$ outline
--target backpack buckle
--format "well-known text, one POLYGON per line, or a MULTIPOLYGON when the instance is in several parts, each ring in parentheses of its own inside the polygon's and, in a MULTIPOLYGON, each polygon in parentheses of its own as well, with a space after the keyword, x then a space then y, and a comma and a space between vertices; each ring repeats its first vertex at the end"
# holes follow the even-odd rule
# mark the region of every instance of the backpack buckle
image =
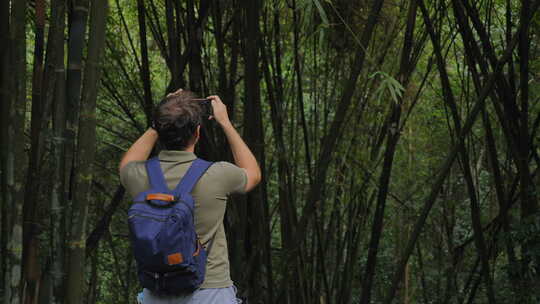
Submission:
POLYGON ((152 194, 147 194, 146 199, 147 200, 149 201, 154 200, 158 200, 168 202, 173 202, 177 201, 177 198, 173 195, 161 193, 150 193, 152 194))
POLYGON ((146 195, 145 199, 147 203, 153 206, 158 207, 169 207, 177 203, 179 198, 175 196, 170 194, 158 193, 151 193, 146 195))

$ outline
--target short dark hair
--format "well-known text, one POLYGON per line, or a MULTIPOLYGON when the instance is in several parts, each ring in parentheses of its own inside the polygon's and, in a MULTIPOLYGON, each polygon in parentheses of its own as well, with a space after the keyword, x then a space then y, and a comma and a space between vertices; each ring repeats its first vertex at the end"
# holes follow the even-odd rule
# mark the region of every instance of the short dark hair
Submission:
POLYGON ((159 142, 166 150, 182 150, 186 148, 189 142, 193 137, 197 128, 202 122, 202 109, 199 101, 194 100, 197 96, 192 92, 186 90, 164 98, 156 108, 154 112, 153 125, 158 134, 159 142))

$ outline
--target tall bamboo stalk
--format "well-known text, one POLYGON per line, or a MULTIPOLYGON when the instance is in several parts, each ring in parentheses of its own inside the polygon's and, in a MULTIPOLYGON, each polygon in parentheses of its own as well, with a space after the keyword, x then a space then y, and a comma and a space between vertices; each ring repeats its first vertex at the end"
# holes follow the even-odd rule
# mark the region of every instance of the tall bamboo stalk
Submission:
POLYGON ((146 32, 146 17, 145 19, 146 9, 143 0, 137 0, 137 5, 139 28, 140 49, 141 55, 141 68, 140 73, 141 81, 143 85, 144 95, 144 108, 146 116, 147 126, 150 126, 152 117, 152 109, 153 105, 152 96, 150 76, 149 66, 149 62, 146 32))
MULTIPOLYGON (((10 84, 9 79, 9 41, 10 37, 9 33, 10 9, 10 0, 0 1, 0 63, 0 147, 7 147, 8 114, 11 96, 9 86, 10 84)), ((7 177, 5 167, 7 160, 7 148, 0 149, 0 166, 1 170, 0 183, 0 190, 1 194, 0 201, 0 273, 3 274, 7 271, 7 257, 8 227, 8 215, 7 186, 7 177)), ((5 276, 0 274, 0 288, 4 289, 4 282, 5 276)))
MULTIPOLYGON (((529 135, 529 124, 530 106, 529 72, 530 44, 529 38, 530 36, 531 22, 529 18, 533 6, 531 0, 523 0, 520 12, 520 18, 522 21, 522 30, 520 33, 520 41, 518 47, 520 71, 520 78, 519 82, 520 94, 520 99, 515 103, 519 104, 520 111, 519 119, 520 123, 519 134, 519 154, 516 163, 520 180, 520 198, 522 222, 528 225, 527 221, 537 214, 539 210, 538 201, 539 195, 535 192, 539 185, 535 185, 530 170, 530 161, 531 145, 534 141, 529 135)), ((538 281, 540 277, 540 264, 540 257, 533 248, 540 242, 540 236, 534 235, 530 239, 523 242, 522 247, 524 254, 524 259, 521 267, 524 277, 533 276, 533 281, 538 281), (530 264, 534 261, 535 266, 533 271, 529 270, 530 264)), ((536 284, 531 284, 530 280, 526 280, 525 285, 526 289, 535 288, 536 284)))
MULTIPOLYGON (((381 174, 379 178, 376 209, 374 215, 369 246, 368 255, 365 266, 365 270, 362 282, 362 295, 359 303, 366 304, 371 303, 371 295, 375 274, 375 269, 377 261, 378 249, 382 233, 383 227, 384 216, 389 189, 392 170, 397 145, 400 138, 401 113, 402 114, 403 94, 397 100, 391 103, 391 108, 388 121, 386 146, 381 174)), ((416 1, 409 4, 406 24, 407 24, 403 42, 403 46, 401 54, 400 67, 397 78, 403 87, 407 87, 415 63, 412 57, 417 10, 418 7, 416 1)))
POLYGON ((11 13, 10 36, 10 70, 12 98, 9 105, 7 132, 6 142, 10 143, 6 147, 6 156, 4 170, 6 177, 6 200, 10 213, 9 233, 7 249, 8 262, 5 274, 4 303, 21 303, 22 253, 23 238, 22 223, 22 211, 24 176, 24 171, 26 160, 24 149, 25 142, 24 135, 26 104, 26 21, 27 0, 13 2, 11 13))
POLYGON ((70 304, 79 303, 84 294, 85 274, 85 262, 86 226, 88 214, 88 207, 93 197, 91 185, 94 172, 93 164, 96 150, 96 103, 100 73, 100 62, 105 42, 105 30, 108 7, 108 0, 97 0, 92 2, 91 9, 89 41, 88 46, 88 55, 86 59, 85 74, 82 95, 78 137, 77 158, 74 177, 76 190, 74 196, 72 217, 74 218, 69 246, 69 265, 67 275, 67 291, 66 302, 70 304))
MULTIPOLYGON (((64 196, 65 196, 65 207, 70 209, 73 196, 72 192, 73 188, 73 169, 75 157, 76 137, 76 130, 79 113, 79 106, 81 95, 82 61, 83 49, 85 45, 86 29, 88 10, 88 0, 73 0, 69 11, 70 21, 68 31, 67 65, 66 78, 66 102, 65 115, 66 113, 65 144, 64 167, 63 178, 66 184, 64 196)), ((66 236, 69 237, 69 230, 66 236)), ((68 220, 68 226, 71 224, 68 220)))
POLYGON ((64 44, 66 21, 66 0, 52 0, 51 5, 51 18, 52 22, 49 35, 47 58, 51 65, 52 81, 49 81, 49 87, 52 92, 52 136, 50 142, 52 171, 49 208, 50 212, 49 221, 50 233, 48 269, 50 285, 45 287, 51 298, 50 303, 62 303, 64 294, 63 285, 64 276, 65 216, 65 193, 64 188, 65 182, 63 174, 65 168, 64 159, 66 117, 65 110, 66 106, 65 89, 66 75, 64 57, 64 44))
POLYGON ((40 201, 36 199, 40 191, 40 179, 39 179, 41 167, 39 163, 43 147, 43 134, 45 123, 42 89, 43 79, 44 42, 45 18, 45 0, 37 0, 35 3, 35 41, 33 70, 32 79, 31 135, 31 144, 29 161, 25 189, 23 212, 23 255, 24 303, 33 303, 38 296, 39 290, 39 281, 41 277, 41 266, 38 260, 39 240, 37 236, 39 232, 36 218, 37 210, 43 210, 39 206, 40 201))
MULTIPOLYGON (((244 4, 245 39, 243 52, 245 60, 245 73, 244 88, 246 96, 244 106, 244 138, 260 164, 264 179, 265 174, 264 135, 262 120, 259 59, 259 49, 258 44, 260 37, 260 14, 262 1, 256 0, 246 0, 244 4)), ((263 181, 260 186, 247 194, 247 222, 246 241, 245 248, 246 258, 251 266, 263 263, 264 259, 264 253, 269 250, 269 234, 267 217, 268 211, 265 183, 263 181), (256 223, 264 223, 263 226, 256 223)), ((261 268, 249 267, 247 275, 248 296, 250 301, 257 303, 267 303, 268 294, 264 294, 265 279, 261 268)))

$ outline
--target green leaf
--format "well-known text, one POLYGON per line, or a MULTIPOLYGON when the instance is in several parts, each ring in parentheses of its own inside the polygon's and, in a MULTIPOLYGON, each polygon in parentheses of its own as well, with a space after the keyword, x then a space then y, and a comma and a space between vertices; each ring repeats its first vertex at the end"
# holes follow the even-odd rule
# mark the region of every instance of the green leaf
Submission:
POLYGON ((319 0, 313 0, 314 3, 325 26, 329 26, 329 20, 327 15, 319 0))

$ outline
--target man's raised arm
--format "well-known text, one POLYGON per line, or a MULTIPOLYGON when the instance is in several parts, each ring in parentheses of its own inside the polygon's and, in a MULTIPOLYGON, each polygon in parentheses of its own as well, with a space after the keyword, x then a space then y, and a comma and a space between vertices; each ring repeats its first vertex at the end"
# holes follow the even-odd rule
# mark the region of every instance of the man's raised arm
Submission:
POLYGON ((206 97, 212 101, 213 113, 213 117, 221 126, 226 136, 230 146, 234 159, 236 165, 245 170, 247 177, 247 181, 245 191, 249 191, 255 187, 261 180, 261 172, 256 159, 250 150, 232 124, 229 119, 226 107, 218 96, 213 95, 213 96, 206 97))
POLYGON ((158 138, 158 134, 153 128, 149 128, 128 150, 124 155, 119 165, 119 171, 126 165, 130 162, 135 161, 143 161, 147 160, 158 138))

